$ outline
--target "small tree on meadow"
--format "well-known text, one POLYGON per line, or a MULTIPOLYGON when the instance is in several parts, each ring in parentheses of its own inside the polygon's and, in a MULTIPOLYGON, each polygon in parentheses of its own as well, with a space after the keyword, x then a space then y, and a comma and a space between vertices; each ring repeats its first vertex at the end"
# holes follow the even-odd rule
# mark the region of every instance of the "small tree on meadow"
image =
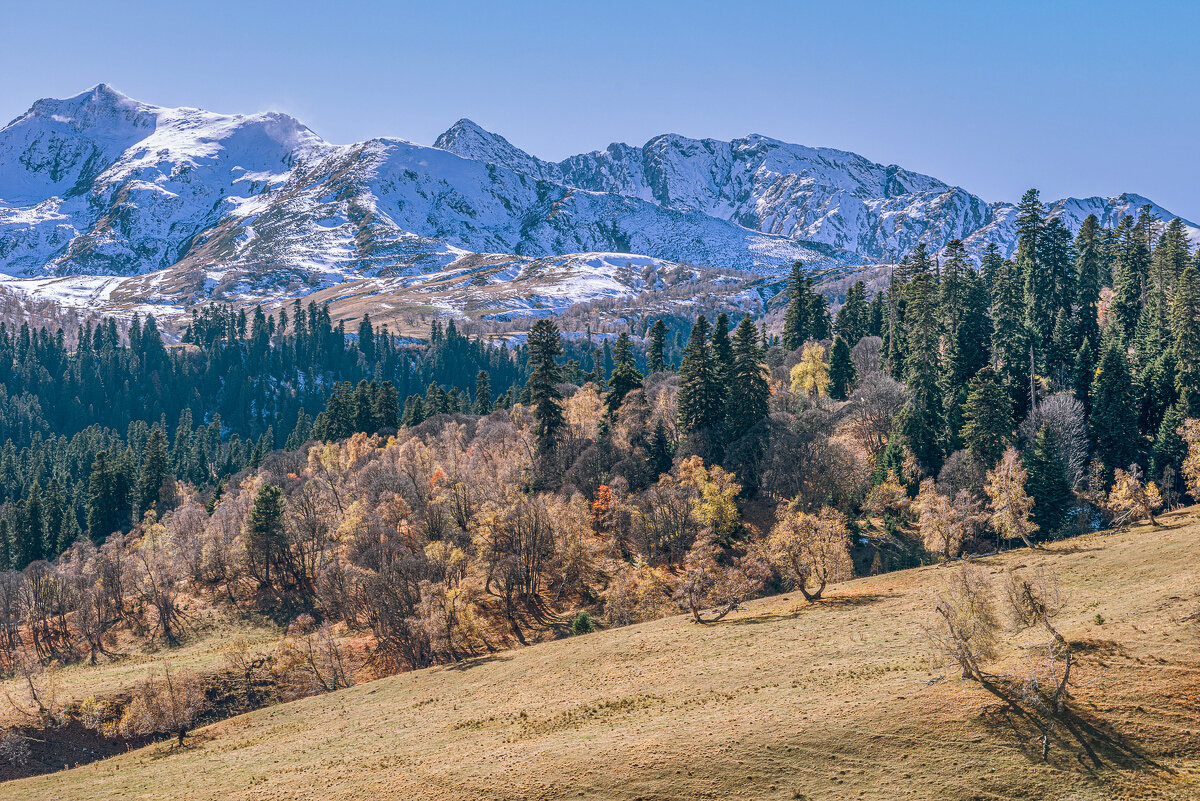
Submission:
POLYGON ((117 725, 118 733, 127 738, 157 734, 169 734, 175 736, 179 747, 183 745, 186 736, 206 704, 206 698, 199 676, 187 670, 172 670, 165 664, 161 675, 150 672, 136 689, 130 702, 125 708, 117 725))
POLYGON ((981 569, 972 565, 965 565, 951 574, 945 586, 935 599, 935 624, 925 628, 924 634, 934 651, 935 658, 951 662, 960 668, 962 677, 986 683, 989 676, 983 669, 983 664, 995 657, 998 648, 1000 624, 995 609, 988 575, 981 569))
POLYGON ((827 507, 816 514, 802 511, 797 501, 793 501, 777 511, 777 520, 764 544, 763 552, 769 564, 810 602, 819 599, 827 585, 850 577, 854 571, 848 547, 848 534, 844 516, 837 510, 827 507))
POLYGON ((1114 484, 1104 505, 1111 516, 1118 527, 1132 520, 1146 519, 1155 527, 1161 525, 1154 516, 1154 511, 1162 507, 1163 502, 1155 482, 1143 483, 1141 469, 1134 463, 1128 471, 1117 469, 1114 475, 1114 484))
POLYGON ((685 610, 691 612, 696 623, 713 623, 724 617, 758 592, 762 586, 761 570, 752 558, 726 566, 720 563, 721 549, 717 546, 712 530, 705 530, 684 557, 683 572, 674 595, 676 602, 685 610), (714 614, 706 619, 702 613, 707 609, 714 609, 714 614))
POLYGON ((1027 473, 1015 448, 1010 447, 1006 450, 994 470, 988 471, 985 488, 991 511, 990 523, 1003 536, 1010 539, 1020 538, 1027 547, 1037 548, 1029 537, 1035 528, 1030 516, 1034 501, 1026 492, 1027 473))

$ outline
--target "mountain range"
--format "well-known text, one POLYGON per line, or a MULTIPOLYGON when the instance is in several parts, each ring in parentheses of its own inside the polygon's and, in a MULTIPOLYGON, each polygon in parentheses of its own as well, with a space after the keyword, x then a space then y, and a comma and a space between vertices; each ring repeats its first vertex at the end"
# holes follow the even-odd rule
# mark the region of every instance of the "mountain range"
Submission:
MULTIPOLYGON (((72 98, 40 100, 0 131, 0 270, 19 288, 95 306, 179 305, 214 298, 245 302, 289 298, 345 284, 351 291, 381 296, 431 285, 504 289, 502 308, 543 308, 645 288, 658 268, 683 263, 736 272, 780 275, 798 258, 815 267, 890 264, 922 243, 935 252, 957 237, 976 255, 992 240, 1007 254, 1015 248, 1015 211, 1011 203, 992 203, 934 178, 843 151, 791 144, 756 134, 729 142, 664 134, 639 147, 619 144, 554 163, 538 159, 464 118, 427 146, 385 137, 347 145, 331 144, 285 113, 232 115, 142 104, 102 84, 72 98)), ((1148 204, 1164 220, 1176 216, 1137 194, 1106 198, 1065 198, 1048 205, 1073 231, 1092 212, 1108 225, 1148 204)), ((1187 222, 1193 239, 1200 242, 1200 226, 1187 222)))

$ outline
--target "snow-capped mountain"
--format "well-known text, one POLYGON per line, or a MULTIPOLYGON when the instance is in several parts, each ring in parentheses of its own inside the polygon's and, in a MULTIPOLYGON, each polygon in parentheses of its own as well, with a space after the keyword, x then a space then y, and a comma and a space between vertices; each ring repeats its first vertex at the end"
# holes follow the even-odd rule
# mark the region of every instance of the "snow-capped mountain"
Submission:
POLYGON ((766 235, 702 213, 666 207, 624 194, 583 191, 507 168, 396 139, 379 139, 343 147, 326 143, 293 118, 281 114, 223 115, 191 109, 167 109, 138 103, 103 85, 71 99, 41 101, 0 132, 0 270, 12 274, 135 274, 179 265, 281 271, 375 273, 440 268, 467 252, 495 252, 538 257, 588 251, 626 252, 742 270, 775 269, 797 258, 820 260, 825 257, 790 237, 766 235))
MULTIPOLYGON (((989 241, 995 241, 1006 256, 1015 250, 1014 204, 990 203, 962 189, 894 165, 883 166, 851 152, 791 144, 757 134, 727 142, 709 139, 697 140, 671 134, 654 137, 640 148, 617 143, 601 151, 573 156, 556 163, 542 161, 463 118, 440 136, 434 145, 465 157, 501 165, 542 179, 597 192, 610 192, 648 200, 668 208, 701 212, 755 230, 828 245, 865 261, 895 261, 923 242, 934 253, 952 239, 961 239, 978 255, 989 241)), ((1111 198, 1066 198, 1047 205, 1075 233, 1088 214, 1096 214, 1104 225, 1114 225, 1125 214, 1136 214, 1144 204, 1165 221, 1177 216, 1140 196, 1126 194, 1111 198)), ((1189 222, 1194 241, 1200 242, 1200 228, 1189 222)))
MULTIPOLYGON (((349 293, 426 282, 492 286, 516 280, 506 302, 529 296, 545 307, 638 288, 645 271, 685 263, 778 276, 797 258, 817 267, 892 262, 922 242, 935 252, 952 238, 964 238, 975 253, 994 240, 1008 253, 1014 248, 1013 207, 991 203, 933 178, 838 150, 800 146, 756 135, 728 142, 662 135, 637 148, 621 144, 554 163, 540 160, 465 119, 455 124, 430 147, 392 138, 347 145, 331 144, 286 114, 225 115, 189 108, 162 108, 133 100, 103 84, 67 100, 41 100, 0 131, 0 270, 25 286, 77 298, 119 298, 129 306, 220 297, 244 301, 297 296, 345 284, 349 293)), ((1052 207, 1074 231, 1090 212, 1107 224, 1149 202, 1137 195, 1057 201, 1052 207)))

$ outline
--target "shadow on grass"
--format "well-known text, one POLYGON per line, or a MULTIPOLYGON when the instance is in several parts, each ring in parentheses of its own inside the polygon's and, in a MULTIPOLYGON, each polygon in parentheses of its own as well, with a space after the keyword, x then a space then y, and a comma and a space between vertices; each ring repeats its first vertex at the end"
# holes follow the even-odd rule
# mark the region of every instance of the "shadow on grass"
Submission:
POLYGON ((488 663, 509 661, 514 657, 497 654, 493 654, 468 659, 446 665, 446 670, 461 671, 468 670, 488 663))
POLYGON ((1072 641, 1070 645, 1072 652, 1081 655, 1106 656, 1110 657, 1117 656, 1129 658, 1129 655, 1126 648, 1115 640, 1106 640, 1086 638, 1072 641))
POLYGON ((1172 769, 1156 761, 1127 737, 1098 715, 1084 711, 1069 703, 1060 712, 1049 719, 1011 694, 997 688, 992 690, 1009 702, 992 706, 980 716, 985 728, 1013 742, 1032 762, 1043 762, 1042 736, 1048 731, 1049 745, 1044 762, 1060 770, 1080 767, 1092 774, 1104 769, 1141 771, 1166 775, 1175 773, 1172 769))
POLYGON ((812 610, 824 610, 863 607, 887 598, 886 594, 862 594, 858 595, 838 596, 823 598, 808 602, 802 600, 787 611, 774 613, 763 613, 751 616, 732 619, 718 623, 731 626, 750 625, 784 621, 794 619, 812 610))

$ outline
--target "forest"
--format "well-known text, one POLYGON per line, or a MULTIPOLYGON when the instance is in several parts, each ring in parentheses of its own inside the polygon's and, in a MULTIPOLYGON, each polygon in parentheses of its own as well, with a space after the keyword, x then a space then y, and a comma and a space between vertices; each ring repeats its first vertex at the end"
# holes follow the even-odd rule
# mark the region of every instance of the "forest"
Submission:
POLYGON ((566 336, 549 317, 509 340, 465 337, 452 320, 434 323, 425 342, 403 340, 363 319, 351 332, 314 304, 246 312, 218 306, 194 312, 178 345, 166 345, 153 317, 136 318, 124 333, 113 320, 84 322, 69 346, 61 329, 0 327, 0 603, 0 671, 27 675, 55 662, 108 659, 128 635, 172 645, 186 634, 196 602, 267 616, 308 638, 310 688, 331 689, 347 679, 335 633, 365 636, 365 661, 379 674, 449 662, 506 647, 684 613, 709 624, 759 594, 794 590, 813 601, 837 580, 1027 545, 1142 520, 1200 494, 1200 256, 1192 253, 1181 223, 1142 214, 1106 229, 1090 216, 1074 238, 1030 190, 1019 205, 1019 247, 1011 260, 990 245, 977 266, 958 240, 935 256, 918 247, 874 294, 862 280, 831 298, 799 263, 786 283, 782 319, 637 318, 617 336, 566 336))

